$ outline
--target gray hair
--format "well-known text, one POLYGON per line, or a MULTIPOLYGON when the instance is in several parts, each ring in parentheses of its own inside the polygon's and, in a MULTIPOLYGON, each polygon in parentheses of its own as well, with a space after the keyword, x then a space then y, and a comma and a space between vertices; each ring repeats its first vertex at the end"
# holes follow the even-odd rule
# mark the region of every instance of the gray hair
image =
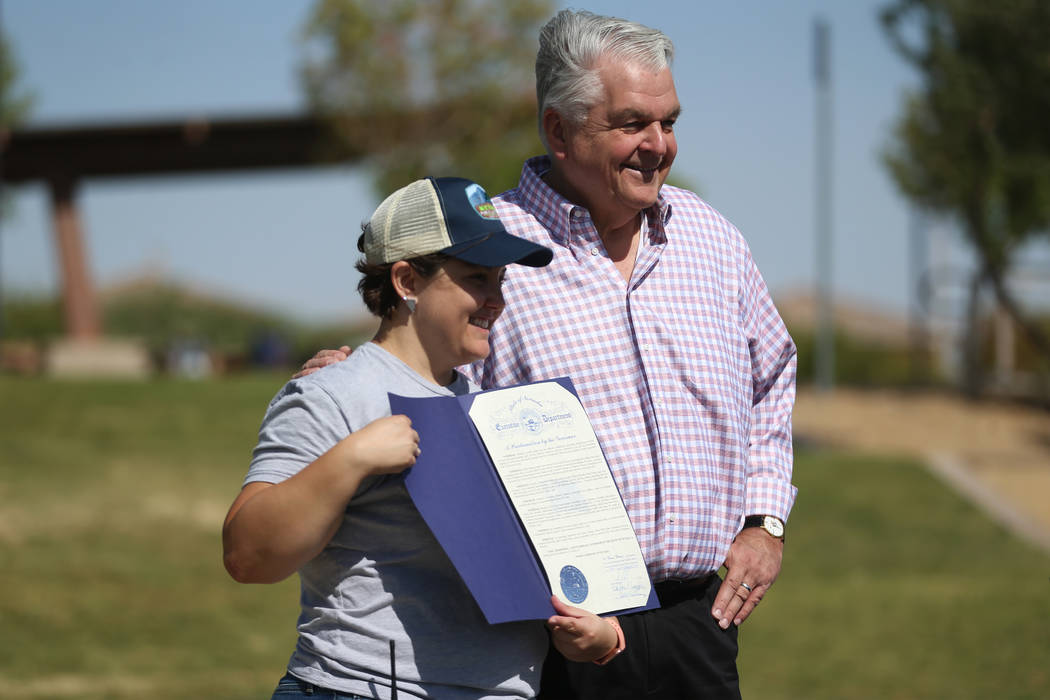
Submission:
POLYGON ((589 109, 600 101, 602 86, 596 67, 602 57, 611 57, 627 63, 658 71, 671 67, 674 50, 672 41, 662 32, 628 20, 599 15, 586 11, 562 10, 541 29, 535 69, 540 139, 549 151, 543 127, 543 115, 550 108, 574 124, 584 123, 589 109))

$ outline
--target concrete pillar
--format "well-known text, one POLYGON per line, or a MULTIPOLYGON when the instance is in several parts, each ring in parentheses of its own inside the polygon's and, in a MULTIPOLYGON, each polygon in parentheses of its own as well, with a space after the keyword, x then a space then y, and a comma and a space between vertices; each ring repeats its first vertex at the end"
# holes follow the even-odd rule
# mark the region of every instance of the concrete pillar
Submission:
POLYGON ((95 290, 89 273, 79 214, 75 203, 76 181, 68 176, 50 180, 53 220, 60 266, 63 307, 67 334, 71 339, 87 340, 97 338, 101 332, 101 318, 95 290))

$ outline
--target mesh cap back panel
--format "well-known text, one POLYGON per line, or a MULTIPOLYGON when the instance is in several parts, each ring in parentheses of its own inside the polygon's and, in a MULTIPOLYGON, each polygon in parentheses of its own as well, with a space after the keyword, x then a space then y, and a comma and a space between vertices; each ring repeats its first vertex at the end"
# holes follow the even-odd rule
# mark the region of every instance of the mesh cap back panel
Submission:
POLYGON ((387 263, 433 253, 443 250, 451 245, 451 239, 446 229, 444 217, 439 200, 432 184, 426 180, 420 180, 394 193, 380 204, 371 220, 371 231, 377 249, 383 251, 382 260, 369 260, 375 263, 387 263))

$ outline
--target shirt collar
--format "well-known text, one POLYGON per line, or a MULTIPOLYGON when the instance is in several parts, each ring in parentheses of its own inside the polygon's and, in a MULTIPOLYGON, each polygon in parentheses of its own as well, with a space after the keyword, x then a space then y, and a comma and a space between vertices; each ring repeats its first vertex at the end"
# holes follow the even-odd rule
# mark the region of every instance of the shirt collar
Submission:
MULTIPOLYGON (((553 241, 565 245, 569 244, 572 212, 577 209, 586 210, 568 200, 549 186, 542 178, 551 169, 549 156, 543 155, 530 158, 524 164, 518 188, 523 200, 538 220, 551 235, 553 241)), ((646 210, 650 239, 653 244, 666 242, 666 225, 672 215, 672 208, 661 192, 656 203, 646 210)))

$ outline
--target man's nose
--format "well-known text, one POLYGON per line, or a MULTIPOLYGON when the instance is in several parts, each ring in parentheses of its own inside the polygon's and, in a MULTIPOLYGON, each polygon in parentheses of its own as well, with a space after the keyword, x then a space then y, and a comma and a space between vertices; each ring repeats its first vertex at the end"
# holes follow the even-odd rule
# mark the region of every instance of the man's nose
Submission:
POLYGON ((644 137, 642 145, 645 149, 661 155, 666 152, 667 148, 666 136, 661 122, 653 122, 646 127, 643 133, 644 137))

